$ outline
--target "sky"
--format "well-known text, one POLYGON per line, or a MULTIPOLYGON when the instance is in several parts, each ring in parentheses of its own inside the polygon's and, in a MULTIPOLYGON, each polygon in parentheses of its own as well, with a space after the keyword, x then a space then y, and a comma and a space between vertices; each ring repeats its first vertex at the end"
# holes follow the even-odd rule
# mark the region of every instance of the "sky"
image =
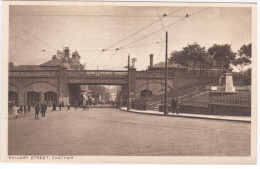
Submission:
POLYGON ((168 54, 175 50, 180 50, 184 47, 195 42, 207 49, 214 44, 231 44, 232 49, 235 53, 243 44, 251 43, 251 8, 241 7, 215 7, 208 8, 202 7, 191 7, 187 6, 179 7, 161 7, 113 6, 10 6, 9 21, 9 61, 14 62, 15 65, 37 65, 50 60, 57 50, 63 50, 63 47, 69 47, 72 52, 77 50, 81 57, 81 63, 86 65, 86 69, 97 69, 97 64, 99 69, 114 70, 122 70, 127 64, 127 58, 129 54, 131 58, 137 58, 136 66, 137 70, 145 70, 149 65, 149 54, 154 53, 154 64, 165 60, 165 32, 168 31, 168 54), (121 42, 120 41, 133 34, 134 35, 121 42), (163 14, 167 14, 167 16, 159 19, 163 14), (147 26, 148 27, 137 33, 136 32, 147 26), (186 18, 186 14, 192 15, 186 18), (103 53, 102 49, 107 49, 103 53))

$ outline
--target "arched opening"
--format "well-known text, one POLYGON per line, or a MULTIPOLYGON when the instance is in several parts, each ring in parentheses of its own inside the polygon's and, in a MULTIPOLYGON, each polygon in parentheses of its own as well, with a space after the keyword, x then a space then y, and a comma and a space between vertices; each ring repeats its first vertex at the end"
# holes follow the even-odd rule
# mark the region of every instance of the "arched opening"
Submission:
POLYGON ((146 89, 144 90, 143 90, 140 92, 141 98, 151 97, 152 95, 152 91, 146 89))
POLYGON ((30 105, 35 105, 40 104, 40 94, 36 92, 28 92, 27 95, 27 104, 30 105))
POLYGON ((54 105, 52 104, 55 103, 57 104, 57 94, 54 92, 50 92, 52 91, 44 93, 44 100, 48 106, 54 105))
POLYGON ((12 91, 9 91, 8 94, 8 103, 14 105, 18 106, 16 105, 18 105, 18 100, 17 93, 12 91))

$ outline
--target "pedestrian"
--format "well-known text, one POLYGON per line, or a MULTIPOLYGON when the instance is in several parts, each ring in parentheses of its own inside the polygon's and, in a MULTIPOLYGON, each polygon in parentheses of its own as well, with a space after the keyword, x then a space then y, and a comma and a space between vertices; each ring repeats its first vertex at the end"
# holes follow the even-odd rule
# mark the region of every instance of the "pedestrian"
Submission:
POLYGON ((47 108, 47 105, 44 103, 43 102, 41 113, 42 111, 42 117, 45 117, 46 112, 47 108))
POLYGON ((175 113, 176 107, 176 101, 174 97, 172 100, 171 108, 172 106, 173 115, 175 113))
POLYGON ((75 103, 74 107, 74 111, 77 111, 77 103, 75 103))
POLYGON ((13 107, 13 111, 14 113, 16 118, 19 118, 20 116, 19 109, 21 109, 17 106, 15 106, 13 107))
POLYGON ((63 104, 59 103, 59 108, 61 112, 62 105, 63 104))
POLYGON ((29 105, 28 105, 28 111, 30 115, 31 106, 29 105))
POLYGON ((53 102, 53 111, 57 110, 56 109, 56 104, 57 103, 53 102))
POLYGON ((179 101, 176 97, 175 101, 176 103, 176 109, 175 107, 176 111, 176 114, 179 114, 179 101))
POLYGON ((70 109, 70 103, 68 101, 67 108, 69 111, 70 109))
POLYGON ((28 109, 26 105, 24 105, 24 106, 24 113, 26 116, 28 109))
POLYGON ((23 105, 20 105, 19 112, 21 116, 23 113, 23 105))
POLYGON ((38 115, 39 115, 40 110, 40 106, 38 105, 36 105, 35 108, 35 119, 39 119, 38 115))

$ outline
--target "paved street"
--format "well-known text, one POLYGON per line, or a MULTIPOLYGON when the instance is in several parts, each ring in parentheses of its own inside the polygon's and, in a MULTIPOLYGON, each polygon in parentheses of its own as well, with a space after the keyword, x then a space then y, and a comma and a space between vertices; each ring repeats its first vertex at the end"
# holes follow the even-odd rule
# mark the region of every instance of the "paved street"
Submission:
POLYGON ((61 111, 47 111, 46 117, 35 120, 33 115, 18 119, 9 119, 9 143, 8 147, 9 151, 9 155, 130 155, 173 156, 232 156, 241 156, 250 155, 250 123, 236 122, 216 120, 199 119, 176 117, 168 117, 133 113, 127 112, 112 108, 93 108, 87 111, 77 110, 72 109, 68 112, 65 108, 61 111))

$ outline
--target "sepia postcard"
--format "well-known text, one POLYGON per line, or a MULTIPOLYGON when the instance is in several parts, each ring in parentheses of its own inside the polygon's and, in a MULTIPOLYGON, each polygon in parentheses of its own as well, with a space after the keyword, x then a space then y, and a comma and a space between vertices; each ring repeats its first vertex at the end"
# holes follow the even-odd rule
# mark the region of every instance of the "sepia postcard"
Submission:
POLYGON ((158 2, 84 2, 2 1, 2 62, 1 161, 9 163, 153 163, 176 164, 256 164, 257 126, 257 112, 256 108, 257 74, 257 7, 256 3, 190 3, 158 2))

